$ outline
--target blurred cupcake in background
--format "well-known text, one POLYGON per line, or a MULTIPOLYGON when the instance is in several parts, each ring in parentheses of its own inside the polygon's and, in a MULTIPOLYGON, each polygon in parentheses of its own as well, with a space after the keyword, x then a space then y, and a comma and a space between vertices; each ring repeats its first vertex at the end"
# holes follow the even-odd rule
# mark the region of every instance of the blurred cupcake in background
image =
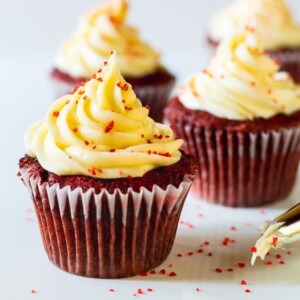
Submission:
POLYGON ((138 30, 126 24, 128 5, 125 0, 111 0, 105 5, 84 14, 79 23, 77 28, 70 38, 63 43, 58 52, 56 57, 51 75, 57 97, 71 92, 75 86, 79 86, 84 81, 91 77, 108 58, 112 50, 116 50, 118 54, 117 63, 121 71, 128 83, 132 85, 135 92, 143 104, 151 107, 150 116, 161 123, 164 108, 175 82, 174 76, 167 71, 160 63, 160 54, 149 45, 140 39, 138 30))
POLYGON ((198 159, 199 163, 198 167, 199 171, 192 189, 199 197, 210 202, 231 206, 257 206, 267 204, 286 197, 292 189, 296 176, 300 154, 300 86, 294 83, 289 74, 285 72, 278 72, 279 65, 268 56, 263 50, 261 40, 255 28, 246 29, 226 37, 220 45, 208 69, 191 77, 188 82, 181 87, 178 96, 169 102, 165 112, 166 119, 170 122, 176 134, 185 140, 184 149, 198 159))
POLYGON ((20 175, 32 198, 38 219, 44 246, 50 261, 60 268, 68 272, 84 276, 102 278, 116 278, 132 276, 156 267, 164 261, 170 252, 173 244, 181 211, 196 172, 197 166, 193 157, 182 153, 179 149, 184 141, 175 138, 170 127, 153 121, 148 115, 150 110, 143 106, 128 83, 123 78, 118 67, 116 56, 114 52, 106 65, 87 82, 73 93, 56 100, 51 106, 45 119, 34 124, 25 135, 26 155, 19 161, 20 175))
POLYGON ((300 24, 296 24, 288 7, 285 0, 236 0, 214 16, 212 19, 208 29, 208 40, 211 45, 217 46, 223 37, 233 33, 236 29, 244 27, 251 21, 255 21, 258 25, 259 30, 262 38, 262 45, 264 49, 269 52, 274 59, 280 61, 281 69, 290 73, 296 82, 300 83, 300 24))

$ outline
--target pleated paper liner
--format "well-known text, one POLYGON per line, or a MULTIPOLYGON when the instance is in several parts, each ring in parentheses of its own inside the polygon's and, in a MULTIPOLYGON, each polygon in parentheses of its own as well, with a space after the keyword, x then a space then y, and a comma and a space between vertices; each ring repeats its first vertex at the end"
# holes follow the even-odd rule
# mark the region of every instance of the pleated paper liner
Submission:
POLYGON ((60 188, 58 184, 50 185, 46 183, 41 184, 39 179, 31 176, 27 169, 21 169, 21 176, 32 197, 38 220, 44 246, 50 261, 58 267, 67 272, 79 275, 98 278, 117 278, 133 276, 157 267, 166 259, 171 250, 174 240, 180 215, 184 202, 193 180, 194 175, 186 175, 182 183, 177 188, 169 184, 165 190, 156 185, 150 191, 142 187, 139 193, 134 192, 130 187, 125 195, 118 189, 112 195, 105 191, 96 194, 92 188, 84 193, 80 187, 73 190, 68 187, 60 188))
POLYGON ((194 156, 198 161, 198 171, 192 187, 192 192, 198 197, 211 203, 234 207, 252 207, 265 205, 287 197, 294 185, 300 157, 300 127, 296 127, 277 130, 264 131, 253 133, 222 129, 209 129, 200 124, 195 123, 191 125, 178 117, 176 104, 172 104, 166 111, 166 116, 176 134, 185 140, 184 151, 194 156))

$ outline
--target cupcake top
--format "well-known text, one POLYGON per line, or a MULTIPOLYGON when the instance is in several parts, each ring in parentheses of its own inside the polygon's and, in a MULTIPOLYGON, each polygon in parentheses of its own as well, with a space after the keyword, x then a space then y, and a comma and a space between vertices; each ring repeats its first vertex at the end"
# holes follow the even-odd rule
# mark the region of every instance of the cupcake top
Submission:
POLYGON ((256 243, 255 247, 251 248, 253 253, 251 263, 254 264, 257 257, 259 257, 263 260, 270 249, 273 248, 277 249, 282 248, 282 249, 300 247, 300 205, 298 204, 277 218, 269 224, 264 224, 261 228, 263 234, 256 243))
POLYGON ((257 118, 269 118, 278 114, 284 114, 288 115, 300 110, 300 86, 295 84, 288 73, 278 71, 279 67, 278 63, 272 60, 263 50, 259 35, 254 27, 248 26, 247 28, 225 38, 220 45, 208 69, 194 75, 190 78, 186 84, 182 86, 179 92, 179 99, 185 107, 195 110, 202 110, 208 112, 217 117, 233 120, 251 120, 257 118))
POLYGON ((118 53, 117 62, 124 76, 135 77, 145 76, 156 71, 159 66, 160 55, 147 44, 140 39, 138 31, 133 27, 126 24, 126 20, 128 5, 125 0, 111 0, 108 4, 85 14, 80 21, 77 29, 69 39, 65 41, 59 50, 55 62, 55 67, 61 71, 70 75, 76 78, 89 78, 92 74, 97 72, 97 67, 105 61, 110 55, 111 49, 115 49, 118 53))
POLYGON ((58 175, 83 175, 106 179, 129 177, 140 177, 150 170, 160 167, 172 165, 180 160, 181 154, 179 150, 184 141, 174 139, 173 132, 170 127, 155 122, 148 116, 150 107, 143 107, 129 84, 123 78, 118 67, 116 54, 113 52, 108 62, 104 62, 104 66, 88 81, 78 88, 75 88, 74 92, 55 101, 51 106, 45 119, 34 124, 25 134, 25 144, 27 154, 32 157, 36 157, 43 168, 58 175))
POLYGON ((247 25, 249 21, 256 20, 259 26, 261 32, 264 49, 271 50, 275 50, 281 48, 291 48, 300 47, 300 25, 295 23, 285 1, 286 0, 236 0, 213 18, 209 27, 209 37, 218 43, 224 35, 232 34, 238 27, 243 27, 247 25))

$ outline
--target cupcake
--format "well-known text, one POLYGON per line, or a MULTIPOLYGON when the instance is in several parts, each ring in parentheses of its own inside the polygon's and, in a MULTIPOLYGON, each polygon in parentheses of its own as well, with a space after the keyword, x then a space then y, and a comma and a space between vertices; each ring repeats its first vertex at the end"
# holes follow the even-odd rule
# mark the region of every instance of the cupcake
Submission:
POLYGON ((300 247, 300 205, 298 204, 292 208, 278 217, 270 223, 263 224, 260 228, 263 233, 256 243, 252 250, 252 257, 251 262, 253 266, 258 256, 263 260, 271 248, 278 249, 283 249, 300 247))
POLYGON ((149 110, 141 105, 130 84, 125 81, 119 70, 115 53, 113 53, 108 62, 88 81, 72 94, 64 96, 53 103, 48 112, 45 119, 34 124, 25 134, 26 155, 19 161, 20 175, 32 198, 37 216, 44 246, 50 261, 63 270, 78 275, 100 278, 116 278, 132 276, 156 267, 166 259, 172 247, 181 211, 197 167, 194 158, 178 151, 184 141, 173 138, 173 132, 169 126, 156 123, 148 116, 149 110))
POLYGON ((231 206, 260 206, 286 197, 290 192, 294 183, 300 154, 300 86, 294 83, 287 72, 278 72, 279 65, 263 52, 259 35, 253 28, 235 33, 222 41, 208 69, 191 77, 188 82, 181 87, 178 95, 168 103, 165 114, 176 134, 186 141, 184 150, 198 158, 199 163, 198 167, 199 171, 192 189, 199 197, 210 202, 231 206))
POLYGON ((116 50, 118 54, 117 62, 122 74, 128 82, 132 85, 135 92, 143 104, 151 107, 150 117, 159 122, 162 122, 163 114, 163 110, 165 106, 175 82, 175 77, 166 70, 160 63, 160 55, 147 44, 140 39, 138 31, 134 28, 126 24, 128 6, 126 0, 111 0, 108 4, 85 14, 79 23, 78 27, 71 37, 63 43, 57 54, 51 76, 53 82, 56 95, 58 97, 71 92, 75 86, 77 86, 91 77, 107 59, 110 55, 111 50, 116 50))
POLYGON ((263 47, 276 60, 280 61, 282 70, 289 72, 293 77, 296 82, 300 83, 300 25, 295 23, 287 5, 285 0, 236 0, 216 15, 212 20, 209 26, 208 33, 208 40, 211 45, 216 46, 221 40, 223 36, 232 34, 238 27, 243 27, 247 26, 248 22, 254 20, 259 25, 259 29, 261 33, 263 47))

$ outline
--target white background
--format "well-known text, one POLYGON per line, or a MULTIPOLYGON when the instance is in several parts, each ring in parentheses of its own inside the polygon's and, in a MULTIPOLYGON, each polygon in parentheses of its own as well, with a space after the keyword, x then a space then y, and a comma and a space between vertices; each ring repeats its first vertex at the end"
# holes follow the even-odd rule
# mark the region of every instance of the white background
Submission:
MULTIPOLYGON (((46 0, 0 0, 0 127, 1 131, 0 154, 0 185, 1 189, 0 204, 0 300, 25 300, 29 299, 56 300, 78 300, 137 299, 132 295, 139 288, 152 288, 156 292, 138 297, 148 299, 266 299, 297 299, 300 293, 299 281, 300 253, 297 249, 290 257, 284 251, 280 252, 285 262, 283 266, 278 264, 273 254, 270 258, 274 263, 270 268, 260 262, 253 268, 249 267, 250 249, 258 235, 256 228, 260 223, 272 218, 300 200, 300 179, 288 200, 264 208, 263 214, 260 209, 232 209, 208 205, 189 197, 184 210, 182 220, 192 222, 195 228, 191 229, 184 224, 180 224, 173 251, 161 268, 177 272, 178 276, 172 279, 167 276, 139 277, 123 280, 93 280, 70 275, 60 271, 49 263, 43 249, 29 195, 16 176, 18 159, 24 155, 23 135, 27 127, 35 121, 43 117, 53 98, 49 77, 53 57, 58 46, 74 29, 81 12, 104 1, 46 0), (212 242, 206 253, 210 251, 214 254, 211 260, 207 255, 187 257, 187 252, 193 251, 206 239, 212 242), (236 243, 227 249, 220 246, 225 235, 235 239, 236 243), (233 267, 235 272, 218 274, 213 271, 218 267, 233 267), (242 261, 248 265, 243 270, 236 267, 237 263, 242 261), (247 288, 239 284, 242 278, 248 282, 247 288), (185 254, 181 260, 175 257, 178 252, 185 254), (108 288, 116 288, 116 294, 109 293, 108 288), (252 289, 250 294, 243 293, 246 288, 252 289), (235 226, 237 231, 231 231, 230 226, 235 226), (32 294, 31 289, 36 289, 38 294, 32 294), (197 293, 195 288, 200 288, 203 292, 197 293), (204 214, 204 219, 199 218, 198 214, 204 214), (251 223, 250 228, 245 223, 251 223), (171 262, 173 267, 168 269, 171 262)), ((177 76, 179 82, 185 79, 187 75, 201 69, 207 64, 210 53, 205 44, 205 29, 210 16, 228 1, 223 0, 132 0, 128 21, 140 29, 142 37, 162 52, 164 61, 177 76)), ((298 20, 300 16, 299 0, 288 1, 296 9, 298 20)))
MULTIPOLYGON (((106 1, 102 0, 8 0, 10 1, 0 0, 0 33, 1 41, 0 54, 52 54, 56 51, 58 44, 66 38, 75 27, 79 16, 84 11, 106 1)), ((212 14, 231 1, 225 0, 129 0, 130 4, 129 21, 140 29, 142 36, 155 47, 161 50, 166 56, 169 52, 176 51, 185 51, 189 50, 200 51, 204 35, 205 29, 212 14)), ((287 0, 295 12, 299 11, 299 0, 287 0)))

